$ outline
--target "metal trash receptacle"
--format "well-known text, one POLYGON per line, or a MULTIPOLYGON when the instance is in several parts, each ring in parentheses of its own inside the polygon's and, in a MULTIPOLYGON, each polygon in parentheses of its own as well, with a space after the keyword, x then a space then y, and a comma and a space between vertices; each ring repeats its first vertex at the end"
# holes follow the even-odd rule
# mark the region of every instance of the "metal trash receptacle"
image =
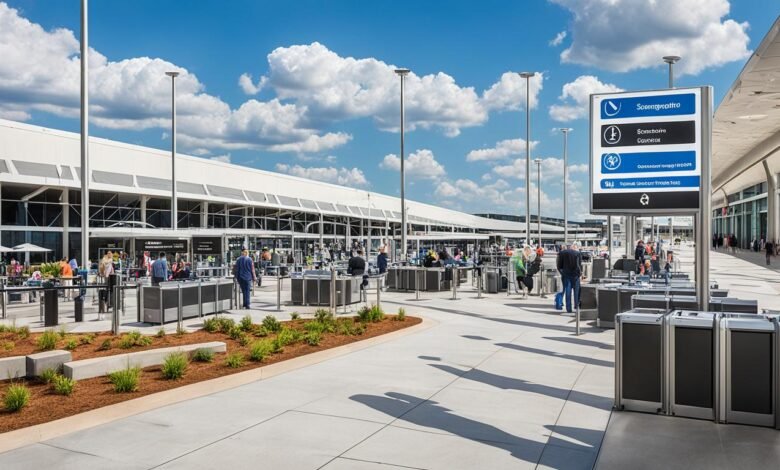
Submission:
POLYGON ((668 406, 669 414, 679 416, 711 420, 715 420, 718 400, 717 383, 717 360, 719 314, 712 312, 686 311, 675 311, 668 316, 668 406))
POLYGON ((719 392, 721 396, 719 414, 719 420, 723 422, 776 427, 777 421, 778 337, 780 333, 780 328, 777 317, 764 315, 723 313, 721 317, 718 332, 720 336, 719 361, 719 392))
POLYGON ((44 327, 57 326, 58 324, 58 290, 52 287, 44 289, 44 327))
POLYGON ((489 293, 499 293, 500 280, 501 278, 499 270, 486 270, 486 291, 489 293))
POLYGON ((637 308, 647 308, 658 309, 666 311, 670 311, 670 300, 668 296, 659 294, 638 294, 631 297, 632 309, 637 308))
POLYGON ((631 311, 617 314, 615 318, 615 355, 615 407, 619 410, 629 410, 653 413, 665 412, 666 396, 665 319, 668 313, 651 309, 636 309, 631 311))
POLYGON ((602 258, 594 258, 592 262, 592 267, 591 280, 601 279, 606 277, 608 264, 606 258, 602 258))
POLYGON ((722 312, 754 314, 758 314, 758 304, 756 300, 749 300, 725 297, 727 298, 720 298, 720 307, 722 312))

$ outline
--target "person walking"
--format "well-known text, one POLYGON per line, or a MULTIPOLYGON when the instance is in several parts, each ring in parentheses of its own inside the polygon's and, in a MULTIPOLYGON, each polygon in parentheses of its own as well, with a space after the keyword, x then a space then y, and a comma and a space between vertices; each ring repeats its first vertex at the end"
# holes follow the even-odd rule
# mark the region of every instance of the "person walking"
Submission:
POLYGON ((157 286, 162 282, 168 280, 169 275, 169 271, 168 264, 165 252, 160 252, 158 259, 153 262, 151 266, 151 280, 153 286, 157 286))
POLYGON ((637 272, 641 266, 644 265, 646 253, 646 249, 644 243, 644 241, 640 239, 637 243, 635 249, 634 257, 637 264, 637 272))
POLYGON ((580 278, 582 274, 581 265, 581 253, 579 252, 577 244, 572 244, 570 248, 567 248, 559 252, 556 263, 558 271, 561 275, 563 285, 565 304, 567 313, 572 313, 572 291, 574 291, 574 301, 578 306, 580 294, 580 278))
POLYGON ((766 261, 766 265, 769 266, 770 264, 770 257, 774 255, 774 245, 772 241, 767 240, 765 244, 766 261))
POLYGON ((253 262, 249 255, 248 249, 244 248, 242 251, 242 255, 238 258, 234 267, 234 274, 235 278, 238 283, 243 295, 243 308, 250 309, 250 302, 252 285, 256 280, 256 276, 253 262))
POLYGON ((524 297, 527 297, 527 293, 525 284, 523 282, 526 276, 526 269, 525 265, 526 261, 522 253, 517 249, 515 253, 510 259, 511 265, 515 272, 516 286, 516 293, 523 293, 524 297))

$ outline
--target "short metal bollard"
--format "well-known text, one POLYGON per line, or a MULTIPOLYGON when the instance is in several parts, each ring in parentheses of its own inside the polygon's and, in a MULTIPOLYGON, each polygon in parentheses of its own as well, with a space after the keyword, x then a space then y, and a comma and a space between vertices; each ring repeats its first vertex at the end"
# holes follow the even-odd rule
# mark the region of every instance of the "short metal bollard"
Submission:
POLYGON ((580 335, 580 311, 579 302, 577 302, 576 309, 576 328, 575 335, 578 336, 580 335))
POLYGON ((118 300, 119 290, 119 285, 115 283, 114 288, 114 301, 112 304, 112 332, 115 336, 119 334, 120 321, 119 320, 119 304, 118 300))
POLYGON ((281 311, 281 288, 282 276, 281 278, 278 268, 276 272, 277 282, 277 312, 281 311))
POLYGON ((420 293, 419 284, 419 275, 418 268, 411 272, 413 272, 415 277, 415 290, 416 300, 420 300, 419 293, 420 293))
POLYGON ((177 333, 183 330, 183 313, 182 298, 182 294, 181 283, 177 283, 178 295, 177 319, 177 333))
POLYGON ((477 268, 476 272, 474 273, 478 275, 477 283, 478 293, 478 297, 476 298, 480 299, 483 298, 482 295, 483 281, 483 277, 481 268, 477 268))
POLYGON ((377 277, 379 278, 376 278, 377 283, 376 288, 376 303, 377 307, 381 309, 381 292, 380 283, 381 277, 377 277))
POLYGON ((459 270, 457 266, 453 266, 452 269, 452 281, 451 281, 453 285, 452 288, 452 300, 457 300, 457 290, 459 282, 459 270))
POLYGON ((337 305, 336 294, 336 272, 333 268, 331 271, 331 278, 329 294, 329 309, 330 313, 335 314, 337 305))

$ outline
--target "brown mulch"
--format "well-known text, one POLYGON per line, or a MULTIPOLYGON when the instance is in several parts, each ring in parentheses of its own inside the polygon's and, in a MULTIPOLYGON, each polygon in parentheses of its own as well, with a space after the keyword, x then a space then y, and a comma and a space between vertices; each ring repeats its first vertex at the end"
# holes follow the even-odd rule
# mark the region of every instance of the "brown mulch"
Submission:
MULTIPOLYGON (((175 381, 163 379, 160 366, 155 366, 144 369, 141 375, 138 391, 130 393, 118 393, 113 390, 113 386, 105 376, 78 381, 72 395, 68 397, 52 393, 51 386, 32 379, 0 382, 0 397, 12 383, 23 383, 29 387, 32 396, 28 406, 15 413, 4 411, 0 402, 0 433, 22 428, 70 416, 101 407, 194 383, 264 366, 385 334, 421 323, 421 318, 407 316, 404 321, 393 321, 393 316, 388 316, 384 321, 366 324, 366 331, 360 336, 346 336, 326 332, 318 346, 311 346, 303 342, 285 346, 282 352, 270 355, 262 362, 251 362, 248 357, 250 346, 243 346, 223 333, 209 333, 203 330, 183 335, 168 335, 164 338, 155 338, 151 346, 122 349, 115 347, 106 351, 97 351, 104 338, 114 338, 108 333, 100 333, 92 344, 79 346, 73 353, 73 360, 165 347, 222 340, 227 346, 227 354, 239 352, 245 356, 246 362, 242 368, 230 368, 224 364, 226 353, 216 354, 211 363, 190 362, 183 378, 175 381)), ((29 354, 36 351, 35 334, 30 336, 31 342, 17 342, 12 354, 0 354, 2 356, 29 354)), ((302 325, 312 320, 298 320, 284 323, 298 329, 302 329, 302 325)), ((263 339, 253 337, 253 341, 263 339)))

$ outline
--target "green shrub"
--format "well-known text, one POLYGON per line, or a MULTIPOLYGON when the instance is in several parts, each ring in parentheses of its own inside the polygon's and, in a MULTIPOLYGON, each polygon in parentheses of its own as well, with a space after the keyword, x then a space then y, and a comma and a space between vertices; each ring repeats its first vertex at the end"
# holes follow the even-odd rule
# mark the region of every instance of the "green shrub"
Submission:
POLYGON ((88 344, 92 344, 96 338, 96 334, 86 334, 88 335, 83 335, 79 337, 79 342, 84 345, 88 344))
POLYGON ((49 368, 44 370, 43 370, 38 378, 42 382, 46 384, 51 384, 54 378, 58 376, 58 370, 53 368, 49 368))
POLYGON ((166 335, 165 329, 162 327, 157 331, 156 336, 158 338, 164 338, 166 335))
POLYGON ((359 336, 359 335, 363 335, 365 332, 366 328, 365 324, 360 323, 353 326, 353 334, 359 336))
POLYGON ((137 390, 141 372, 141 369, 137 367, 130 367, 111 373, 108 376, 110 381, 114 386, 115 392, 122 393, 132 392, 137 390))
POLYGON ((146 336, 142 335, 139 331, 135 330, 122 336, 120 340, 119 347, 123 349, 128 349, 137 346, 142 347, 151 345, 153 341, 151 337, 146 336))
POLYGON ((245 347, 246 346, 251 342, 251 340, 250 336, 244 333, 242 333, 239 338, 238 341, 240 345, 245 347))
POLYGON ((30 400, 31 394, 28 388, 22 384, 12 384, 7 389, 3 399, 5 409, 10 412, 14 412, 18 411, 27 405, 30 400))
POLYGON ((304 325, 304 329, 308 332, 316 331, 317 332, 321 334, 322 333, 326 330, 326 325, 322 323, 315 321, 313 322, 309 322, 304 325))
POLYGON ((166 356, 161 370, 162 370, 163 377, 169 380, 177 380, 181 378, 186 370, 188 365, 188 359, 185 353, 175 352, 166 356))
POLYGON ((230 338, 236 341, 238 341, 241 336, 245 333, 237 326, 232 327, 227 333, 230 338))
POLYGON ((305 337, 306 343, 311 346, 316 346, 320 344, 322 337, 322 331, 312 330, 307 333, 305 337))
POLYGON ((110 338, 106 338, 101 344, 98 349, 100 351, 110 350, 112 347, 112 339, 110 338))
POLYGON ((59 337, 54 331, 50 330, 46 330, 38 337, 37 342, 38 349, 45 351, 52 350, 56 348, 59 337))
POLYGON ((380 307, 373 305, 369 306, 371 307, 365 306, 358 310, 358 319, 363 323, 374 323, 382 321, 384 318, 384 313, 380 307))
POLYGON ((254 326, 252 320, 251 316, 247 313, 241 320, 239 324, 239 328, 243 331, 248 332, 252 331, 254 326))
POLYGON ((15 329, 15 333, 18 338, 21 339, 25 339, 29 337, 30 335, 30 330, 29 326, 24 326, 16 328, 15 329))
POLYGON ((1 346, 3 350, 10 351, 14 349, 15 347, 15 343, 12 341, 3 341, 0 345, 1 346))
POLYGON ((180 337, 185 335, 189 333, 188 332, 185 327, 181 326, 177 326, 176 333, 175 333, 177 337, 180 337))
POLYGON ((275 333, 280 331, 282 327, 281 323, 277 320, 275 316, 271 315, 267 315, 262 322, 262 327, 266 329, 269 332, 275 333))
POLYGON ((235 326, 235 322, 232 318, 226 317, 219 317, 217 320, 219 328, 218 328, 220 332, 227 333, 235 326))
POLYGON ((70 351, 75 350, 78 345, 78 343, 76 339, 71 337, 71 338, 66 338, 64 347, 65 349, 70 351))
POLYGON ((10 327, 4 324, 0 324, 0 334, 8 332, 10 327))
POLYGON ((300 319, 300 314, 297 312, 293 312, 290 314, 291 320, 296 320, 300 319))
POLYGON ((398 312, 395 318, 396 321, 405 321, 406 315, 405 309, 402 307, 401 306, 398 310, 398 312))
POLYGON ((254 335, 258 337, 264 337, 268 336, 269 332, 264 327, 260 326, 256 326, 253 332, 254 335))
POLYGON ((220 328, 219 318, 211 317, 213 318, 208 318, 204 320, 203 325, 204 330, 210 333, 217 332, 220 328))
POLYGON ((334 314, 327 309, 323 309, 321 308, 316 310, 315 309, 314 317, 315 321, 325 324, 334 322, 334 314))
POLYGON ((353 328, 354 322, 349 319, 344 319, 337 322, 336 327, 336 334, 346 336, 351 336, 355 334, 353 328))
POLYGON ((250 360, 260 362, 273 352, 273 342, 269 340, 261 340, 253 343, 250 348, 249 356, 250 360))
POLYGON ((194 353, 192 357, 194 361, 201 362, 212 362, 214 356, 214 352, 212 350, 204 348, 198 348, 194 353))
POLYGON ((282 347, 300 342, 303 338, 303 333, 298 330, 286 327, 283 327, 279 332, 276 338, 280 345, 282 347))
POLYGON ((57 334, 59 335, 60 339, 64 339, 67 336, 68 332, 65 326, 63 324, 58 330, 57 334))
POLYGON ((56 375, 52 381, 53 388, 56 394, 70 396, 74 390, 76 383, 74 380, 61 375, 56 375))
POLYGON ((242 353, 235 352, 227 355, 225 361, 225 365, 231 368, 238 368, 242 367, 245 363, 245 359, 242 353))

